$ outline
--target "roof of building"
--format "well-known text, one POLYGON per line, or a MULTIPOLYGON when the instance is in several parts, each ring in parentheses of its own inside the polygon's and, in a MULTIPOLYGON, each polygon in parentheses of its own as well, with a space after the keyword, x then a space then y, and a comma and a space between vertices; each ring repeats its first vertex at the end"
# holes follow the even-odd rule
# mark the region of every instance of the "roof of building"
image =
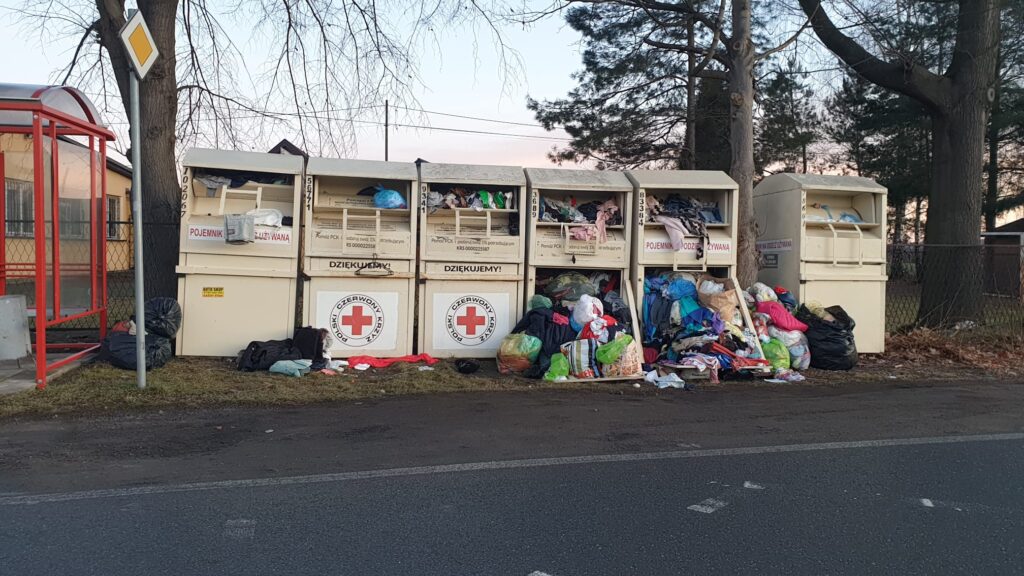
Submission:
POLYGON ((286 139, 283 139, 268 151, 269 153, 276 154, 285 154, 304 157, 303 158, 308 160, 308 154, 300 148, 286 139))
POLYGON ((991 231, 993 232, 1023 233, 1024 233, 1024 218, 1022 218, 1017 220, 1009 222, 998 227, 991 231))

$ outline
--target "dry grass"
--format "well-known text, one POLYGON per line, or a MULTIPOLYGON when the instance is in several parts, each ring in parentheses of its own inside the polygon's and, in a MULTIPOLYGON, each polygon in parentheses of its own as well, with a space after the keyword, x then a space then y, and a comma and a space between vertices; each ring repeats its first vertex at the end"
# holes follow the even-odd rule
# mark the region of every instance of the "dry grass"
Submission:
POLYGON ((264 372, 250 373, 236 371, 231 361, 221 359, 175 358, 164 367, 148 373, 146 390, 138 390, 135 385, 135 373, 97 363, 74 370, 50 383, 44 391, 32 390, 0 398, 0 417, 81 413, 106 413, 145 409, 231 406, 288 406, 414 394, 447 392, 546 389, 597 389, 608 390, 630 388, 630 383, 610 384, 536 381, 497 374, 492 362, 483 362, 483 368, 476 374, 464 375, 457 372, 450 361, 439 362, 429 371, 419 371, 421 365, 399 364, 386 369, 361 371, 347 370, 336 377, 317 373, 298 378, 264 372))

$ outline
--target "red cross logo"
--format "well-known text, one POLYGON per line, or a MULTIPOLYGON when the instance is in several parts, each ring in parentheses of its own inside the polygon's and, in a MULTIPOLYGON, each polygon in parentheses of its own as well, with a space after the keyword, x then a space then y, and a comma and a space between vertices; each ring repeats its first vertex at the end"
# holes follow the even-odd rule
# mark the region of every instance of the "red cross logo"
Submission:
POLYGON ((477 328, 483 326, 486 322, 486 316, 477 316, 477 308, 474 306, 467 306, 465 315, 456 318, 456 323, 465 329, 467 336, 476 336, 477 328))
POLYGON ((362 336, 363 328, 371 326, 373 322, 373 317, 364 314, 362 305, 353 305, 351 314, 347 316, 342 316, 341 325, 351 327, 352 336, 362 336))

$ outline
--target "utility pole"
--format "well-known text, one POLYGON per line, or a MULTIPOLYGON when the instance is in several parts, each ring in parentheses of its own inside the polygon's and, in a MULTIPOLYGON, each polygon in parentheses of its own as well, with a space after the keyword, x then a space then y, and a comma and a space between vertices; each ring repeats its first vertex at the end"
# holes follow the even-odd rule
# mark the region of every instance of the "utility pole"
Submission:
POLYGON ((387 99, 385 102, 385 132, 384 136, 385 152, 384 150, 385 161, 388 161, 389 157, 389 102, 387 99))

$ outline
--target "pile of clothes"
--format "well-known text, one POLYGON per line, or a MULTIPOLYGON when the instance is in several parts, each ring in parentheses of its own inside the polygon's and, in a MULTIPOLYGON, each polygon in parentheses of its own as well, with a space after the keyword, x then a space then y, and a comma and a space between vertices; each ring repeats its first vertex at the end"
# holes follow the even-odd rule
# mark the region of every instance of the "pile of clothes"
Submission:
POLYGON ((617 290, 617 279, 606 273, 599 272, 586 276, 578 272, 567 272, 554 277, 543 286, 543 293, 531 298, 528 311, 502 342, 497 357, 499 369, 502 373, 518 373, 527 377, 554 380, 641 376, 642 353, 639 344, 634 338, 629 309, 617 290))
POLYGON ((568 228, 570 237, 576 240, 595 240, 602 243, 607 242, 607 226, 617 226, 622 224, 622 215, 614 198, 604 201, 594 201, 579 203, 575 197, 569 196, 563 200, 540 197, 540 221, 547 222, 575 224, 581 225, 568 228))
POLYGON ((751 308, 752 320, 766 358, 770 363, 775 380, 789 382, 801 381, 805 379, 798 371, 807 369, 810 365, 811 359, 810 347, 805 333, 808 329, 807 325, 793 315, 798 305, 793 295, 780 285, 773 289, 765 284, 758 282, 752 285, 744 295, 747 305, 751 308))
POLYGON ((296 329, 292 338, 282 340, 260 341, 252 341, 236 358, 236 369, 248 372, 265 371, 298 377, 310 372, 320 372, 331 375, 340 374, 349 362, 332 360, 329 352, 332 342, 329 332, 325 329, 305 327, 296 329))
POLYGON ((469 191, 465 188, 456 186, 443 190, 429 190, 423 200, 428 211, 432 213, 439 209, 471 208, 476 210, 493 209, 511 209, 515 207, 514 196, 512 191, 499 192, 484 190, 469 191))
MULTIPOLYGON (((671 241, 673 249, 677 251, 683 249, 685 237, 695 237, 703 240, 708 237, 706 224, 723 222, 717 202, 703 202, 695 198, 682 196, 678 194, 670 194, 662 202, 652 195, 646 197, 647 221, 664 225, 671 241)), ((697 259, 703 258, 703 242, 699 242, 697 249, 697 259)))
POLYGON ((667 272, 645 278, 642 308, 644 331, 642 338, 644 358, 649 380, 661 384, 658 379, 681 369, 695 369, 717 383, 720 371, 736 371, 767 366, 768 362, 758 350, 756 333, 744 326, 742 313, 739 307, 742 301, 730 281, 688 272, 667 272))

